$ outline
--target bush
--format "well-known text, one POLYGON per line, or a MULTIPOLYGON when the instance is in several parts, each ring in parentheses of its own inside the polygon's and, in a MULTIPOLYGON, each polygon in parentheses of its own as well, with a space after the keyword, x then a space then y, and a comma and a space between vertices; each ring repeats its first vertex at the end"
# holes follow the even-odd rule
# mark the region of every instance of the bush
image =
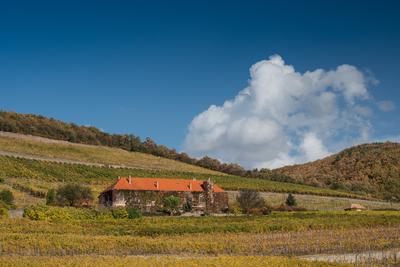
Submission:
POLYGON ((53 189, 49 189, 46 195, 46 205, 51 205, 55 204, 56 200, 56 191, 53 189))
POLYGON ((129 215, 126 209, 124 208, 116 208, 112 209, 112 216, 116 219, 128 218, 129 215))
POLYGON ((163 205, 164 211, 171 215, 177 214, 179 212, 180 198, 172 195, 165 198, 164 197, 163 205))
POLYGON ((7 208, 1 207, 0 210, 0 218, 8 218, 9 216, 9 210, 7 208))
POLYGON ((254 190, 244 189, 246 190, 240 190, 239 196, 237 197, 237 201, 239 204, 242 210, 247 214, 249 214, 251 209, 257 208, 261 208, 265 206, 265 202, 263 198, 261 198, 259 192, 254 190))
POLYGON ((228 210, 229 213, 237 215, 237 214, 241 214, 243 212, 238 202, 233 202, 235 203, 230 204, 228 210))
POLYGON ((295 206, 297 205, 295 197, 290 193, 289 193, 287 198, 286 201, 286 205, 289 206, 295 206))
POLYGON ((141 213, 140 210, 139 210, 136 208, 129 207, 131 208, 127 208, 128 217, 129 219, 133 219, 140 218, 141 217, 141 213))
POLYGON ((249 214, 256 215, 267 215, 271 214, 271 208, 266 206, 265 207, 257 208, 253 208, 249 210, 249 214))
POLYGON ((183 205, 183 210, 186 212, 191 212, 193 209, 193 204, 191 199, 187 199, 186 203, 183 205))
POLYGON ((47 213, 48 209, 46 206, 42 205, 38 205, 34 206, 30 206, 24 209, 24 213, 23 216, 32 220, 45 220, 47 216, 46 215, 46 211, 47 213))
POLYGON ((0 200, 7 204, 8 205, 13 205, 14 203, 14 197, 11 191, 6 189, 5 189, 1 191, 0 192, 0 200))
POLYGON ((62 206, 85 207, 87 207, 91 205, 93 200, 93 195, 90 187, 84 186, 82 186, 78 184, 67 184, 57 189, 56 196, 56 204, 62 206))

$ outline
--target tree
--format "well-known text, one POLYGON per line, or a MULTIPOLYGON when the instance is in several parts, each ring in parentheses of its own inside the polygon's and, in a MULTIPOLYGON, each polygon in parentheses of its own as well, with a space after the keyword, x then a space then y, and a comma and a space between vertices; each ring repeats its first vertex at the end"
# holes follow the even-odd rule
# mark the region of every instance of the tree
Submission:
POLYGON ((89 206, 93 200, 93 196, 92 192, 90 188, 86 186, 82 186, 78 184, 67 184, 57 189, 56 196, 56 204, 62 206, 72 206, 76 207, 89 206))
POLYGON ((264 199, 260 196, 259 192, 254 190, 244 189, 245 190, 240 190, 240 192, 237 198, 237 202, 238 202, 242 210, 247 214, 249 214, 251 209, 257 208, 261 208, 265 206, 265 202, 264 199))
POLYGON ((56 191, 53 189, 49 189, 46 195, 46 205, 51 205, 55 203, 56 199, 56 191))
POLYGON ((13 205, 14 203, 14 197, 11 191, 6 189, 5 189, 1 191, 0 192, 0 200, 4 202, 5 204, 9 205, 13 205))
POLYGON ((168 214, 173 215, 178 213, 179 209, 180 202, 180 198, 172 195, 165 198, 164 197, 163 205, 164 209, 168 214))
POLYGON ((297 205, 295 197, 290 193, 289 193, 287 198, 286 201, 286 205, 292 207, 292 206, 296 206, 297 205))

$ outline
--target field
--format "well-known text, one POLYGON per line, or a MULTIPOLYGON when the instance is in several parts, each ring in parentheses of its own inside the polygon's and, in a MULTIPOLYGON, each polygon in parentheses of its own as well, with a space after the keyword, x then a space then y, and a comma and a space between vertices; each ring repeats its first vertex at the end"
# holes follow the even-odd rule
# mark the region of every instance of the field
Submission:
MULTIPOLYGON (((17 137, 2 134, 0 138, 0 152, 17 153, 13 156, 0 155, 0 189, 12 190, 17 208, 26 208, 33 204, 43 204, 48 190, 70 182, 90 186, 96 196, 119 176, 180 178, 205 180, 210 177, 228 192, 232 203, 240 189, 254 189, 260 191, 268 204, 274 206, 282 204, 289 193, 293 193, 299 205, 311 211, 303 212, 275 212, 267 216, 250 216, 238 215, 195 217, 180 217, 158 216, 135 219, 114 219, 110 211, 95 207, 91 209, 48 207, 39 208, 41 213, 40 220, 32 220, 28 218, 0 218, 0 266, 7 266, 207 266, 351 266, 351 264, 310 261, 300 257, 325 254, 334 258, 344 253, 362 253, 368 251, 398 250, 400 246, 400 211, 379 211, 345 212, 341 210, 353 203, 359 203, 370 209, 400 209, 400 204, 379 201, 366 195, 356 195, 346 191, 334 190, 296 184, 226 175, 186 164, 139 153, 132 153, 117 149, 74 144, 33 137, 17 137)), ((371 266, 382 266, 388 262, 375 261, 371 266)))
MULTIPOLYGON (((26 218, 18 219, 4 219, 0 221, 1 265, 23 264, 29 261, 44 260, 49 266, 53 263, 66 263, 73 265, 77 255, 85 261, 104 256, 104 263, 119 257, 120 266, 136 260, 152 265, 158 262, 172 265, 179 264, 184 265, 193 259, 193 266, 206 265, 216 266, 223 263, 233 265, 239 263, 258 266, 280 266, 285 263, 289 266, 309 266, 310 262, 306 262, 293 258, 301 255, 331 254, 400 248, 400 213, 372 211, 366 212, 301 212, 293 213, 281 212, 266 216, 190 217, 145 217, 133 220, 108 218, 107 216, 93 217, 93 211, 70 208, 50 208, 47 219, 40 221, 34 221, 26 218), (269 265, 261 265, 265 260, 269 265)), ((312 263, 316 266, 331 266, 324 263, 312 263)))
POLYGON ((62 160, 87 163, 93 163, 109 165, 118 165, 137 168, 161 170, 166 170, 184 172, 193 172, 214 175, 225 175, 222 173, 192 165, 148 154, 136 152, 130 152, 120 149, 101 146, 84 145, 49 139, 12 133, 0 132, 0 151, 10 152, 22 154, 26 156, 35 156, 50 160, 62 160))
POLYGON ((153 256, 149 257, 137 256, 124 256, 120 257, 110 256, 95 256, 97 257, 86 256, 70 257, 72 256, 50 257, 38 257, 26 256, 22 257, 8 256, 0 256, 0 266, 46 266, 51 267, 60 265, 65 266, 138 266, 142 267, 151 266, 203 267, 204 266, 231 266, 235 267, 250 266, 276 267, 281 266, 316 266, 320 267, 335 266, 351 266, 346 264, 312 262, 291 258, 278 257, 256 256, 229 256, 207 257, 197 258, 199 257, 184 257, 162 256, 153 256))

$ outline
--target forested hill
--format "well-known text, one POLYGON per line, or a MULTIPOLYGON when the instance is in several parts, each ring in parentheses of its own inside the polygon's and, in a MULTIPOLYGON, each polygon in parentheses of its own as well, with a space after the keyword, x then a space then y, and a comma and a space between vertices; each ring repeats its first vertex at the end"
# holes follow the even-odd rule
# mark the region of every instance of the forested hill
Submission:
POLYGON ((143 142, 139 137, 132 134, 110 134, 102 131, 95 127, 80 126, 73 123, 68 123, 55 119, 33 114, 22 114, 14 112, 4 111, 0 111, 0 131, 10 132, 22 134, 26 134, 48 138, 58 140, 62 140, 77 143, 93 145, 100 145, 119 148, 129 151, 140 152, 179 161, 209 169, 239 176, 245 176, 247 171, 239 165, 231 163, 231 164, 222 163, 215 159, 206 156, 199 160, 194 158, 189 157, 186 153, 178 153, 175 149, 171 149, 163 145, 159 145, 150 138, 146 138, 143 142))
POLYGON ((400 201, 400 143, 387 142, 385 143, 376 143, 360 145, 346 149, 338 153, 320 160, 304 164, 289 166, 274 170, 276 173, 288 175, 299 182, 322 186, 328 186, 333 189, 349 189, 354 192, 363 192, 381 196, 386 199, 400 201))

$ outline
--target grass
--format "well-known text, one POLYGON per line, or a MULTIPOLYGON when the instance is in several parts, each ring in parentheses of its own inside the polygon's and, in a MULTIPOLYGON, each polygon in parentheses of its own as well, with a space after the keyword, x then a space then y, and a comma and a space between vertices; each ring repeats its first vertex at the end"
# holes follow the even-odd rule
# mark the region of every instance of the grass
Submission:
POLYGON ((138 152, 130 152, 121 149, 102 146, 95 146, 69 143, 64 141, 60 141, 9 133, 3 133, 0 137, 0 146, 2 151, 17 153, 34 156, 43 157, 51 159, 53 158, 92 163, 97 163, 109 165, 124 165, 137 168, 152 169, 186 172, 193 172, 214 175, 225 175, 222 173, 177 161, 138 152))
MULTIPOLYGON (((57 163, 26 159, 3 156, 0 156, 0 177, 6 178, 29 179, 33 180, 29 183, 43 182, 47 183, 70 182, 76 182, 100 186, 104 188, 115 180, 119 176, 150 177, 180 178, 185 179, 191 179, 195 178, 201 180, 209 179, 209 174, 160 170, 130 169, 90 166, 75 164, 57 163)), ((320 195, 343 197, 362 198, 365 196, 355 195, 351 193, 296 184, 278 182, 261 179, 248 178, 233 176, 223 176, 211 175, 212 179, 219 185, 226 190, 252 189, 262 191, 320 195)))
POLYGON ((294 258, 280 257, 252 256, 232 256, 204 257, 200 258, 196 257, 160 256, 155 257, 127 256, 123 257, 107 256, 85 256, 73 257, 69 256, 53 257, 38 257, 26 256, 22 257, 12 256, 0 256, 0 266, 42 266, 46 267, 61 266, 134 266, 144 267, 149 266, 203 267, 204 266, 229 266, 233 267, 252 266, 274 267, 289 266, 317 266, 321 267, 330 266, 352 266, 347 264, 331 263, 311 262, 294 258))
MULTIPOLYGON (((332 210, 344 210, 344 208, 348 207, 353 203, 360 204, 369 209, 376 209, 380 210, 387 209, 393 209, 400 210, 400 203, 391 203, 383 201, 372 200, 368 200, 349 198, 342 198, 327 196, 306 195, 298 194, 294 194, 297 204, 297 206, 306 208, 308 210, 323 210, 327 211, 332 210)), ((273 206, 277 206, 285 203, 288 194, 284 193, 266 192, 261 192, 261 196, 265 199, 268 204, 273 206)), ((230 192, 229 199, 231 203, 236 200, 237 192, 230 192)))

